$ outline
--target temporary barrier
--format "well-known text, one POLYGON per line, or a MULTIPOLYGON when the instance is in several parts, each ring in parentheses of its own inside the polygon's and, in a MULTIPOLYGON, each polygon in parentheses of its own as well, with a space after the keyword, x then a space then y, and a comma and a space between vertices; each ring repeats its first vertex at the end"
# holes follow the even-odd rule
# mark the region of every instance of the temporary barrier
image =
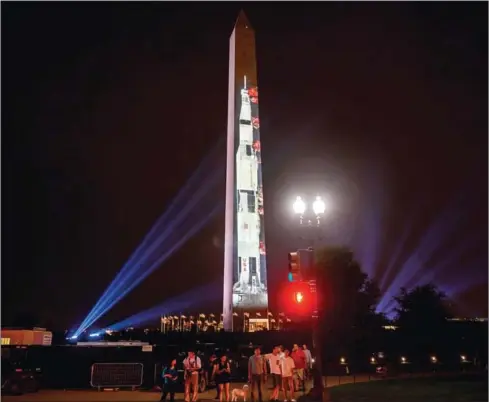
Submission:
POLYGON ((93 388, 98 388, 99 390, 102 388, 130 388, 134 389, 141 386, 143 381, 143 364, 139 363, 96 363, 91 366, 91 378, 90 383, 93 388))

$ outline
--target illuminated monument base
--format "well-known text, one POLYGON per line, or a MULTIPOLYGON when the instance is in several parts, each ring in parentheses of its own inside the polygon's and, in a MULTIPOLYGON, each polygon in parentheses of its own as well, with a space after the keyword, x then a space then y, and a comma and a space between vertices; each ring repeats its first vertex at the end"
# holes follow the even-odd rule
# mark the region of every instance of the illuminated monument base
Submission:
POLYGON ((233 331, 233 316, 261 312, 267 315, 268 303, 266 252, 264 237, 263 202, 263 189, 261 163, 260 123, 258 109, 259 102, 257 80, 255 48, 255 34, 245 15, 241 11, 230 39, 227 148, 225 234, 223 317, 223 324, 226 331, 233 331))

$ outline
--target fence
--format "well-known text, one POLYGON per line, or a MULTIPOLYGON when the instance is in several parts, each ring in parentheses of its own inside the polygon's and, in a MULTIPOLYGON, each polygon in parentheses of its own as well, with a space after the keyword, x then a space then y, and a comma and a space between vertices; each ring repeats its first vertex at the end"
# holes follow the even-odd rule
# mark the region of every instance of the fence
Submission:
POLYGON ((140 363, 96 363, 91 366, 91 373, 90 384, 93 388, 97 388, 99 390, 103 388, 129 388, 134 389, 141 386, 143 382, 143 376, 144 366, 140 363))

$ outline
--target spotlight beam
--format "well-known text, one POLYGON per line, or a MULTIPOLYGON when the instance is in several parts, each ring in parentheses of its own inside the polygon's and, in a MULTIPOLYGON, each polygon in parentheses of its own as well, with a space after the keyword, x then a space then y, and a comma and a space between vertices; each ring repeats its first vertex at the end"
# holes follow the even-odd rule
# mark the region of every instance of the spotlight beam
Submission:
MULTIPOLYGON (((219 148, 222 138, 214 148, 210 155, 206 157, 197 170, 187 182, 184 187, 175 198, 170 207, 160 218, 149 232, 154 234, 163 224, 167 223, 168 227, 165 231, 166 235, 173 225, 175 225, 185 218, 189 211, 196 206, 206 193, 210 192, 212 188, 222 176, 222 170, 211 169, 209 162, 215 160, 214 155, 219 148), (186 201, 188 202, 175 218, 175 207, 180 205, 186 201), (211 170, 213 173, 202 181, 202 170, 206 173, 211 170), (192 191, 193 193, 195 188, 199 188, 197 194, 188 193, 192 191), (187 200, 191 199, 190 204, 187 200)), ((140 245, 125 264, 91 310, 82 323, 79 328, 86 327, 92 316, 97 315, 104 308, 107 301, 114 297, 129 279, 130 276, 137 272, 138 266, 145 262, 141 257, 142 253, 147 259, 149 238, 152 237, 148 234, 140 245)), ((153 239, 153 244, 149 244, 152 251, 159 245, 153 239)), ((161 242, 164 240, 161 234, 157 239, 161 242)))
POLYGON ((211 213, 195 225, 168 250, 154 263, 140 275, 133 279, 123 291, 115 298, 112 301, 108 302, 103 311, 100 311, 90 317, 90 319, 74 333, 78 335, 91 325, 103 315, 107 312, 120 300, 124 297, 148 276, 185 243, 206 225, 211 218, 217 213, 222 206, 220 203, 219 205, 215 206, 211 213))
POLYGON ((197 206, 207 194, 218 182, 222 175, 222 172, 214 172, 209 181, 202 185, 202 182, 198 191, 184 207, 177 216, 170 223, 164 231, 146 250, 142 251, 143 247, 140 246, 138 249, 143 256, 139 258, 139 261, 130 260, 126 262, 115 278, 99 299, 82 324, 85 328, 91 324, 85 323, 90 321, 92 317, 97 315, 106 311, 106 303, 110 303, 110 300, 124 288, 128 282, 131 282, 132 276, 136 274, 138 270, 151 255, 170 235, 173 229, 181 224, 187 217, 191 210, 197 206))
POLYGON ((164 314, 172 314, 187 310, 199 304, 220 300, 222 297, 219 292, 221 287, 220 282, 213 282, 197 288, 193 289, 164 302, 159 305, 133 315, 119 322, 108 326, 112 330, 121 330, 128 327, 140 325, 159 317, 164 314))
MULTIPOLYGON (((438 214, 436 219, 429 226, 422 237, 416 243, 416 248, 402 265, 401 269, 396 275, 393 281, 388 285, 384 295, 388 295, 392 293, 392 289, 396 289, 403 286, 409 288, 416 280, 425 265, 424 263, 433 252, 437 250, 440 238, 446 238, 456 230, 463 216, 463 203, 467 193, 461 193, 460 195, 452 199, 449 203, 445 205, 442 211, 438 214)), ((391 304, 391 300, 384 296, 377 308, 378 311, 384 311, 385 307, 391 304)))
POLYGON ((151 242, 152 237, 158 232, 161 227, 170 223, 175 215, 179 214, 181 205, 186 203, 189 197, 189 194, 192 194, 196 188, 202 187, 202 172, 206 173, 210 171, 215 171, 217 170, 210 165, 216 162, 223 151, 222 152, 223 141, 225 137, 221 136, 217 143, 208 155, 204 158, 190 178, 174 198, 164 212, 153 225, 141 242, 139 246, 130 257, 128 261, 133 261, 138 259, 140 255, 145 249, 147 244, 151 242))
MULTIPOLYGON (((112 282, 111 289, 111 293, 121 292, 114 298, 109 299, 104 297, 103 304, 92 311, 75 333, 77 335, 95 322, 98 318, 104 314, 120 300, 154 269, 154 264, 145 270, 147 271, 138 277, 134 275, 138 272, 134 272, 129 276, 125 277, 122 281, 112 282)), ((193 226, 187 234, 184 233, 179 242, 170 249, 170 253, 163 254, 164 259, 161 257, 156 261, 160 263, 168 256, 176 250, 176 248, 181 246, 189 237, 189 232, 192 235, 206 223, 209 218, 209 215, 193 226)))

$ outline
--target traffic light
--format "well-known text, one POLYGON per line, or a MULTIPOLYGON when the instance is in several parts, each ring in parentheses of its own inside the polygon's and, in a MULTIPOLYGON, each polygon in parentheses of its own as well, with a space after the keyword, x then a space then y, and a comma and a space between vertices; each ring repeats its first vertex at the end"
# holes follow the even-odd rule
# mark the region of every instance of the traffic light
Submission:
POLYGON ((314 262, 314 252, 312 248, 306 249, 300 249, 295 252, 290 252, 288 255, 288 282, 294 282, 312 279, 314 262))
POLYGON ((299 252, 292 252, 288 254, 288 264, 289 268, 288 277, 289 282, 294 282, 299 281, 302 279, 301 272, 300 257, 299 252))
POLYGON ((309 282, 297 281, 299 282, 289 282, 285 283, 280 293, 280 309, 286 313, 289 317, 298 318, 311 317, 314 308, 313 297, 311 292, 309 282))
POLYGON ((300 291, 299 291, 295 293, 295 299, 298 304, 302 303, 304 300, 304 294, 300 291))

